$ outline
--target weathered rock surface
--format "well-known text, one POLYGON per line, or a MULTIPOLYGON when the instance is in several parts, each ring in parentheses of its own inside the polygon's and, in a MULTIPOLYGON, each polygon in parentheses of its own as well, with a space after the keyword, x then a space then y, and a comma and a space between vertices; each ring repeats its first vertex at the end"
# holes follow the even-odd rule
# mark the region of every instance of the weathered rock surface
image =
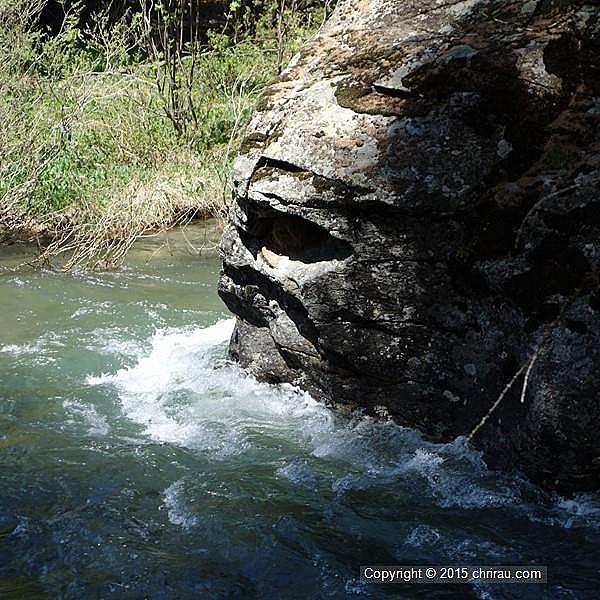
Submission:
POLYGON ((524 372, 473 439, 493 464, 519 468, 538 483, 565 491, 600 488, 600 61, 600 7, 593 2, 478 0, 447 2, 425 0, 341 0, 331 19, 265 94, 249 126, 235 169, 235 197, 222 245, 224 264, 218 292, 238 318, 230 353, 263 380, 296 382, 321 399, 382 412, 439 440, 470 434, 517 371, 530 365, 523 401, 524 372))

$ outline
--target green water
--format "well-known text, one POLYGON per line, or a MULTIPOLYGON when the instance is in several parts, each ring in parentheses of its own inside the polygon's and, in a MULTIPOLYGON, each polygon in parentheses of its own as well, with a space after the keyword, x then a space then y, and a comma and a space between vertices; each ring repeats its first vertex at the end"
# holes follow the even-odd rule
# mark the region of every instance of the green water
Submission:
POLYGON ((313 599, 330 598, 599 598, 600 585, 600 496, 584 495, 571 499, 549 496, 529 484, 488 470, 477 453, 456 442, 444 445, 428 443, 414 431, 356 416, 335 415, 296 389, 258 384, 226 359, 226 345, 234 323, 214 291, 220 264, 214 252, 196 250, 216 235, 211 229, 197 228, 140 243, 123 269, 107 273, 9 271, 26 256, 26 248, 4 248, 0 292, 0 600, 59 598, 149 598, 153 599, 222 598, 313 599), (547 564, 549 585, 379 586, 360 583, 359 565, 377 564, 547 564))

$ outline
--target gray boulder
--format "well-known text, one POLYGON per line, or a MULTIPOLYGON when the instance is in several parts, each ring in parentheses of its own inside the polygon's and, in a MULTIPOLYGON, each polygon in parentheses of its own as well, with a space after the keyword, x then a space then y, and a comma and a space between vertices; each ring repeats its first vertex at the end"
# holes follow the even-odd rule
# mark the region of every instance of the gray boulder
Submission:
POLYGON ((222 242, 223 269, 218 292, 237 317, 230 353, 261 380, 295 383, 331 404, 358 407, 418 428, 433 439, 446 440, 470 433, 488 416, 471 439, 492 465, 519 469, 541 485, 565 491, 600 488, 600 167, 600 8, 593 2, 474 0, 441 3, 434 0, 341 0, 329 21, 267 90, 253 116, 234 167, 235 194, 222 242))

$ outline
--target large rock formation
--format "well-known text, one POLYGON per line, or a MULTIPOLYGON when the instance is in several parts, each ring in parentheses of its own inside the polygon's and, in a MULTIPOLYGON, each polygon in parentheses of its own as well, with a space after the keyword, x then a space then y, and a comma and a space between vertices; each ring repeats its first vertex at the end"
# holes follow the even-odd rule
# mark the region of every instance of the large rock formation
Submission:
POLYGON ((600 235, 600 8, 593 2, 480 0, 341 0, 331 19, 265 94, 252 119, 235 166, 235 197, 222 243, 224 265, 218 291, 238 318, 230 353, 263 380, 296 382, 321 399, 384 413, 439 440, 470 434, 516 373, 520 375, 473 439, 493 464, 519 468, 539 483, 565 491, 600 488, 600 235))

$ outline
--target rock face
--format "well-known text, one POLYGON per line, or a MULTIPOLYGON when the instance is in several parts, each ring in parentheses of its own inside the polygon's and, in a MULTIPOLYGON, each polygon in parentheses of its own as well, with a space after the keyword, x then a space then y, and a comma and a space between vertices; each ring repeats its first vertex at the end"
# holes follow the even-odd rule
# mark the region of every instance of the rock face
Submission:
POLYGON ((259 377, 272 382, 293 381, 326 401, 383 413, 443 441, 473 431, 517 372, 521 374, 472 440, 494 465, 519 469, 544 486, 566 491, 600 488, 600 65, 600 9, 597 3, 556 0, 521 1, 493 0, 341 0, 330 20, 264 95, 249 126, 234 170, 235 196, 222 244, 224 264, 218 292, 238 318, 230 353, 259 377))

